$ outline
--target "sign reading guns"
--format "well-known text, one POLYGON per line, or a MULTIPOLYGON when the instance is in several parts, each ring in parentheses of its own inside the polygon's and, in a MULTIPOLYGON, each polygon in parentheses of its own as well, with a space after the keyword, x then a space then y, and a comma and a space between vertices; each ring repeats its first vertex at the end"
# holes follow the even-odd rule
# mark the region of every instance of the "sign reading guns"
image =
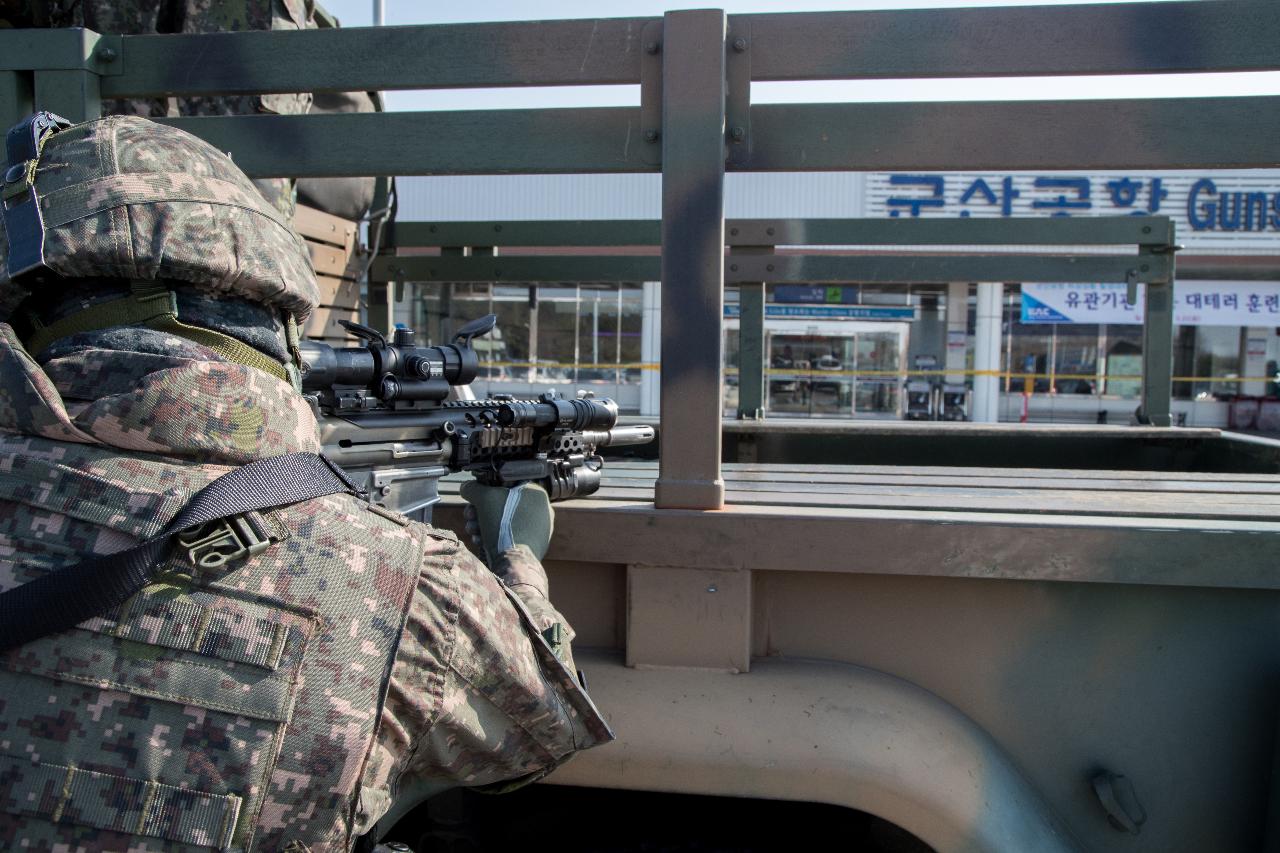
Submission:
MULTIPOLYGON (((1092 284, 1026 283, 1021 286, 1022 296, 1021 322, 1025 324, 1141 324, 1144 318, 1142 286, 1139 286, 1138 305, 1128 304, 1126 284, 1092 284)), ((1174 284, 1174 323, 1181 325, 1270 326, 1280 325, 1280 285, 1270 283, 1187 281, 1174 284)))

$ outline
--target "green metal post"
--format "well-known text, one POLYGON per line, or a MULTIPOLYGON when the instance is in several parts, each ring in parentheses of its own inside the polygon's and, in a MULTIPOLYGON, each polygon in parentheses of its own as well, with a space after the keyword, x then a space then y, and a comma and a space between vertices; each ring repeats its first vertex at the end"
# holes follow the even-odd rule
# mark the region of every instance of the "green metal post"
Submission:
POLYGON ((7 129, 33 111, 31 75, 18 71, 0 71, 0 129, 7 129))
MULTIPOLYGON (((764 281, 739 282, 739 397, 737 415, 738 419, 760 419, 764 417, 766 358, 764 329, 766 286, 764 281)), ((776 247, 769 245, 735 245, 742 237, 743 227, 729 228, 731 246, 729 279, 735 277, 741 268, 743 259, 748 256, 774 256, 776 247)), ((765 233, 772 234, 777 230, 765 225, 765 233)))
POLYGON ((1172 422, 1171 407, 1173 323, 1172 281, 1148 283, 1145 288, 1145 313, 1143 333, 1142 401, 1138 419, 1156 426, 1170 426, 1172 422))
MULTIPOLYGON (((374 280, 374 266, 371 262, 366 268, 364 283, 365 307, 364 322, 371 327, 391 335, 393 324, 393 302, 398 280, 403 282, 403 278, 388 280, 374 280)), ((370 251, 376 254, 386 250, 391 224, 388 206, 391 180, 381 176, 375 179, 375 193, 369 209, 376 213, 367 226, 367 238, 370 251)), ((403 277, 403 269, 398 273, 403 277)))
POLYGON ((719 10, 668 12, 664 17, 662 130, 661 395, 661 456, 654 503, 658 508, 721 509, 725 499, 720 467, 723 394, 722 355, 724 257, 725 95, 725 14, 719 10))
MULTIPOLYGON (((442 284, 436 283, 440 299, 439 303, 440 309, 438 328, 434 337, 430 338, 433 343, 440 344, 448 343, 451 338, 453 330, 461 324, 464 318, 455 321, 453 314, 452 298, 454 283, 450 282, 442 284)), ((451 247, 447 246, 441 248, 441 256, 464 256, 465 250, 461 247, 451 247)))
POLYGON ((738 419, 760 419, 764 417, 765 365, 766 361, 764 325, 765 309, 765 284, 761 283, 743 283, 739 287, 739 362, 738 373, 739 393, 737 415, 738 419))
POLYGON ((85 70, 43 70, 35 72, 34 99, 36 108, 53 112, 76 123, 101 117, 100 77, 97 73, 85 70))
POLYGON ((366 313, 364 322, 371 327, 385 333, 390 333, 392 324, 392 301, 394 294, 394 283, 386 281, 368 281, 366 295, 366 313))
POLYGON ((530 365, 527 369, 525 380, 530 383, 536 383, 538 379, 536 364, 539 360, 539 312, 538 291, 536 286, 530 285, 527 291, 527 304, 529 312, 528 337, 528 347, 527 358, 530 365))

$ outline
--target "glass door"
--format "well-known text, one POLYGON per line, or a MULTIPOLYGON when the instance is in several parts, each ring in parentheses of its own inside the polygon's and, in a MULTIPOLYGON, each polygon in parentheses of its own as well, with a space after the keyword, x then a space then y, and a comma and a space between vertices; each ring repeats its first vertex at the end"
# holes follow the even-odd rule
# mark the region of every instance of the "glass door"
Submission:
POLYGON ((854 394, 853 369, 855 365, 855 351, 856 337, 833 337, 818 340, 808 353, 811 407, 810 414, 821 415, 849 416, 854 414, 854 394))
MULTIPOLYGON (((892 418, 901 416, 901 368, 906 358, 908 323, 853 322, 829 322, 814 326, 795 321, 775 320, 766 326, 766 409, 771 416, 858 417, 892 418)), ((736 351, 727 359, 730 370, 736 366, 736 351)), ((734 388, 725 395, 732 398, 734 388)))
POLYGON ((768 335, 767 351, 769 355, 767 408, 771 413, 786 415, 851 416, 853 412, 853 395, 854 337, 842 335, 776 332, 768 335))
POLYGON ((862 416, 897 418, 901 416, 902 363, 906 349, 906 324, 893 324, 894 328, 881 331, 861 331, 856 336, 856 354, 854 408, 856 414, 862 416))

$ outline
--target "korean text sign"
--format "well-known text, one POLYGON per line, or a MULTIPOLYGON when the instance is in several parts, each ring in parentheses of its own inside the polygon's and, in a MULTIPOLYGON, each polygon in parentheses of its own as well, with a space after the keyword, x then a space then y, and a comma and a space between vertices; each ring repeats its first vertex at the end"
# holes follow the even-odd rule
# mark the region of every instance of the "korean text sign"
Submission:
MULTIPOLYGON (((1067 323, 1072 324, 1141 324, 1143 320, 1143 287, 1139 286, 1138 305, 1127 303, 1127 285, 1117 283, 1096 284, 1027 283, 1022 285, 1021 322, 1025 324, 1067 323)), ((1280 325, 1280 285, 1264 282, 1187 281, 1174 284, 1174 323, 1180 325, 1266 326, 1280 325)))

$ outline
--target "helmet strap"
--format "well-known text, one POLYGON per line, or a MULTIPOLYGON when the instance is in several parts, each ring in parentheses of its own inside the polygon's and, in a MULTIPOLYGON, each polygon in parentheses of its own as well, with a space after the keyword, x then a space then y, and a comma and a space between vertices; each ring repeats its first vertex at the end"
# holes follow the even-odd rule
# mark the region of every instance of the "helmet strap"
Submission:
POLYGON ((285 332, 287 350, 291 354, 292 362, 285 365, 290 382, 298 393, 302 393, 301 372, 303 362, 300 347, 300 337, 298 325, 292 312, 284 308, 281 313, 285 332))
POLYGON ((185 323, 179 320, 176 295, 161 282, 150 280, 136 280, 130 283, 131 295, 93 305, 46 325, 30 311, 26 313, 22 340, 29 353, 36 355, 57 340, 76 334, 124 326, 142 326, 184 338, 212 350, 230 361, 260 370, 300 388, 296 366, 292 365, 294 377, 286 366, 232 336, 210 329, 185 323))

